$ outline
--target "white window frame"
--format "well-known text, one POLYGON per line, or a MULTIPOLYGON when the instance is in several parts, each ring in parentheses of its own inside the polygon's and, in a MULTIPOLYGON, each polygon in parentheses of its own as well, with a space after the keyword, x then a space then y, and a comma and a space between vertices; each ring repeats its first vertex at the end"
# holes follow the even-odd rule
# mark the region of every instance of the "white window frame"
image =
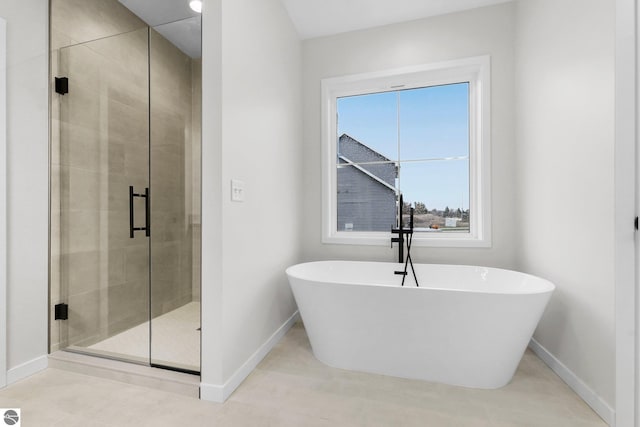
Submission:
POLYGON ((390 245, 391 232, 379 232, 338 231, 337 226, 337 119, 337 99, 341 97, 416 88, 454 83, 469 82, 469 129, 470 229, 469 233, 424 232, 414 233, 413 246, 436 247, 487 247, 491 246, 490 120, 490 56, 474 57, 390 70, 323 79, 321 83, 322 121, 322 242, 329 244, 390 245))

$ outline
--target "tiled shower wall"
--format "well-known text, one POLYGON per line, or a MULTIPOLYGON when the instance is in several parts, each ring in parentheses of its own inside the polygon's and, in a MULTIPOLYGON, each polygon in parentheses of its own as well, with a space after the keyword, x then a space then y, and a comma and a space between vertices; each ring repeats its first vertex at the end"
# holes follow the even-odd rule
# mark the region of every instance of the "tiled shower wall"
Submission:
MULTIPOLYGON (((200 115, 193 94, 200 94, 199 61, 189 58, 132 14, 116 0, 51 0, 51 76, 70 74, 70 92, 65 99, 52 92, 51 113, 51 350, 73 345, 89 345, 148 320, 150 306, 154 317, 199 298, 199 185, 200 115), (129 239, 129 184, 141 193, 148 185, 151 189, 151 269, 149 273, 149 244, 143 232, 137 232, 135 239, 129 239), (64 328, 53 318, 53 305, 62 301, 69 303, 69 318, 64 328), (148 74, 147 54, 147 36, 150 42, 151 70, 148 74), (148 184, 149 154, 151 179, 148 184), (148 147, 149 124, 151 143, 148 147)), ((136 227, 144 223, 144 202, 136 201, 136 227)))
POLYGON ((184 54, 157 32, 150 30, 150 79, 151 119, 151 185, 152 190, 151 205, 152 218, 151 257, 151 288, 152 316, 160 315, 192 301, 192 234, 190 217, 193 192, 191 177, 186 175, 191 169, 192 114, 192 59, 184 54))

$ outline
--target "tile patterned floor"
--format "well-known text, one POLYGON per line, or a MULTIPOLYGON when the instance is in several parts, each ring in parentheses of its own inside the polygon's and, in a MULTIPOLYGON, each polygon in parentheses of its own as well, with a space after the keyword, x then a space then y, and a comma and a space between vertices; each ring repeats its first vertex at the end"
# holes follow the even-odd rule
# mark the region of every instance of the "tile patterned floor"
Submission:
POLYGON ((323 365, 313 357, 303 326, 298 322, 254 371, 224 404, 215 404, 177 395, 55 369, 49 369, 0 391, 0 407, 21 407, 24 427, 38 426, 75 427, 135 426, 308 427, 325 426, 392 427, 401 426, 458 427, 605 427, 605 423, 540 360, 531 351, 526 353, 512 382, 504 388, 496 390, 478 390, 334 369, 323 365))

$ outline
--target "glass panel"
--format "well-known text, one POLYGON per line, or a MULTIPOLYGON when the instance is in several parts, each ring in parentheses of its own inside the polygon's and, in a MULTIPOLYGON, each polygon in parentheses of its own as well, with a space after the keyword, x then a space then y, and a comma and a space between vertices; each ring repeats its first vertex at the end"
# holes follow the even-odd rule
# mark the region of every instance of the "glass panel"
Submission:
POLYGON ((337 98, 338 125, 337 216, 337 231, 388 231, 396 221, 397 193, 403 192, 408 221, 409 203, 416 203, 415 226, 425 231, 469 231, 469 82, 337 98), (400 152, 401 162, 394 162, 400 152), (397 164, 401 165, 399 174, 397 164))
MULTIPOLYGON (((420 228, 424 231, 458 231, 469 232, 469 163, 467 159, 459 160, 432 161, 426 162, 402 162, 400 169, 400 186, 405 204, 415 204, 414 227, 420 228)), ((408 224, 408 209, 403 209, 405 223, 408 224)))
POLYGON ((450 157, 463 157, 469 155, 469 83, 458 83, 454 84, 399 91, 399 110, 400 146, 401 160, 414 160, 450 157))
MULTIPOLYGON (((172 42, 155 30, 150 29, 150 67, 151 131, 150 160, 151 164, 151 221, 152 225, 151 242, 151 364, 193 371, 200 371, 200 191, 201 61, 198 48, 186 49, 180 43, 172 42)), ((193 18, 183 21, 188 28, 193 28, 193 18)), ((180 27, 181 22, 173 22, 171 28, 180 27)))
POLYGON ((395 177, 397 168, 395 163, 380 164, 375 166, 375 173, 369 171, 362 166, 341 162, 337 169, 337 231, 389 231, 395 226, 397 207, 396 200, 395 177))
MULTIPOLYGON (((396 92, 388 92, 337 98, 337 112, 338 118, 337 128, 339 137, 345 134, 374 151, 387 160, 397 160, 398 156, 397 136, 398 136, 397 96, 396 92)), ((347 157, 347 153, 343 153, 340 146, 337 154, 347 157)), ((355 162, 357 159, 349 159, 355 162)))
MULTIPOLYGON (((51 170, 59 184, 59 191, 52 190, 53 215, 59 214, 59 271, 52 281, 60 284, 62 298, 69 306, 68 320, 61 325, 61 346, 144 363, 149 362, 149 246, 144 231, 135 232, 135 238, 130 238, 129 219, 130 196, 128 187, 133 185, 136 193, 143 193, 148 186, 148 30, 144 29, 62 49, 59 55, 59 70, 69 81, 69 93, 59 97, 60 136, 59 165, 51 170)), ((135 227, 145 227, 145 201, 137 196, 134 200, 135 227)))

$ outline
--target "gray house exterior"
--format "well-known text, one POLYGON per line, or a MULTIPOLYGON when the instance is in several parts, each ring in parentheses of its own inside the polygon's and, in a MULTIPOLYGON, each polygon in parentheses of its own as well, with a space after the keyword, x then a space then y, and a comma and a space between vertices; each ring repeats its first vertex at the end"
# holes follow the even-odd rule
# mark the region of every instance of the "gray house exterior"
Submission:
POLYGON ((337 231, 388 231, 396 225, 396 192, 395 184, 398 172, 397 167, 394 162, 348 135, 344 134, 339 137, 338 148, 337 193, 337 231), (368 162, 390 162, 377 164, 365 164, 368 162))

